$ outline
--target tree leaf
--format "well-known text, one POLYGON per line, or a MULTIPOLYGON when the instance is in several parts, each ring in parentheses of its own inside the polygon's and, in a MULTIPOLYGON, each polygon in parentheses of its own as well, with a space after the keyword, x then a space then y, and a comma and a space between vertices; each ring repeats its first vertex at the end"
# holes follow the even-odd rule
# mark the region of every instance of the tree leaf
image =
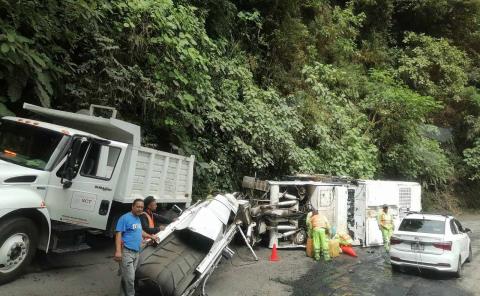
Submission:
POLYGON ((15 116, 15 114, 8 109, 3 103, 0 103, 0 117, 7 116, 15 116))
POLYGON ((40 82, 46 91, 47 91, 48 95, 52 95, 53 94, 53 90, 51 84, 51 80, 50 75, 44 72, 37 72, 38 81, 40 82))
POLYGON ((43 68, 46 68, 46 64, 45 62, 40 56, 33 52, 31 52, 29 53, 31 58, 38 64, 43 68))
POLYGON ((37 95, 43 107, 50 107, 51 101, 49 94, 47 93, 41 84, 37 81, 36 84, 35 92, 37 95))
POLYGON ((11 48, 7 45, 9 44, 3 43, 0 47, 1 52, 4 53, 8 53, 8 52, 10 49, 11 48))
POLYGON ((26 84, 26 77, 23 75, 19 73, 19 74, 14 76, 9 79, 7 79, 8 84, 7 93, 9 98, 11 102, 16 102, 21 98, 23 90, 26 84))

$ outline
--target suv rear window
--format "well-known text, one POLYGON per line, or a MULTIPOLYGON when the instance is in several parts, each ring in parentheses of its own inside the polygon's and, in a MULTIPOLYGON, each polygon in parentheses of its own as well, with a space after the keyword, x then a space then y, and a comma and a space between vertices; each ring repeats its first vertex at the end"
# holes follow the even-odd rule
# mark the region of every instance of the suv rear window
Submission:
POLYGON ((422 219, 404 219, 401 224, 399 228, 400 231, 413 232, 423 233, 436 234, 445 234, 445 221, 430 220, 422 219))

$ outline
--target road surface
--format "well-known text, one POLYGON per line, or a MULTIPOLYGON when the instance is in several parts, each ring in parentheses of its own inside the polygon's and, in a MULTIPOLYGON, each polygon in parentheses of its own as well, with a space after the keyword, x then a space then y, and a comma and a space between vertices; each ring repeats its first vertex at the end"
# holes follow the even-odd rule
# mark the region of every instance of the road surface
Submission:
MULTIPOLYGON (((357 249, 358 259, 342 255, 329 263, 316 262, 306 257, 301 250, 279 251, 280 262, 269 262, 270 249, 260 248, 256 250, 261 261, 255 263, 245 247, 237 247, 238 252, 232 261, 224 261, 212 275, 206 287, 209 296, 221 296, 225 295, 236 296, 270 295, 274 296, 293 295, 303 296, 308 295, 316 296, 329 295, 391 295, 395 296, 436 295, 479 295, 480 269, 479 258, 480 246, 480 215, 467 215, 460 219, 466 226, 472 229, 473 262, 464 265, 464 277, 458 280, 452 276, 414 271, 403 273, 392 273, 389 265, 384 262, 382 248, 374 249, 357 249)), ((41 256, 30 267, 27 274, 14 282, 0 286, 0 296, 22 296, 26 295, 37 296, 102 295, 111 296, 119 294, 119 278, 117 274, 117 264, 112 260, 113 248, 109 246, 104 248, 69 254, 41 256)))

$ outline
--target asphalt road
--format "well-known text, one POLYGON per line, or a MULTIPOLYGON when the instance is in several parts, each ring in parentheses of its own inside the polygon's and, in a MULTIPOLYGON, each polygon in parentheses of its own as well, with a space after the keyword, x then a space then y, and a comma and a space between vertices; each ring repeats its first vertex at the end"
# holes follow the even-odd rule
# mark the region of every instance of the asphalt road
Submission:
MULTIPOLYGON (((329 263, 316 262, 305 256, 303 250, 279 250, 280 262, 269 262, 270 249, 257 248, 258 262, 254 261, 246 248, 237 247, 237 254, 232 261, 223 261, 209 280, 205 290, 209 296, 232 295, 273 295, 277 296, 288 295, 392 295, 397 296, 432 295, 480 295, 480 266, 479 262, 480 242, 480 216, 469 215, 460 218, 461 222, 473 230, 472 236, 474 257, 472 263, 464 264, 464 278, 457 279, 450 275, 443 275, 430 272, 422 272, 411 270, 404 273, 392 273, 389 265, 384 262, 382 248, 374 249, 357 249, 358 258, 342 255, 329 263)), ((28 274, 13 282, 0 287, 0 296, 19 296, 30 295, 34 296, 53 295, 63 296, 72 295, 119 295, 119 278, 117 274, 117 264, 112 260, 113 248, 109 247, 62 255, 39 256, 28 270, 28 274)))

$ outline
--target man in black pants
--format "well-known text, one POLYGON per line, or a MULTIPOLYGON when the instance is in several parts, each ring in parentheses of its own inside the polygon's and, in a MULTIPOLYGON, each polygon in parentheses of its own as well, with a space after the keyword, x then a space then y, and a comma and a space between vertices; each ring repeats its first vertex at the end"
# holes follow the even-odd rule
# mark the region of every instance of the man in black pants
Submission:
POLYGON ((173 221, 166 217, 155 213, 157 208, 157 204, 153 196, 149 196, 144 199, 144 209, 145 209, 143 213, 140 217, 142 228, 146 233, 150 234, 154 234, 158 233, 161 229, 160 224, 168 224, 173 221))

